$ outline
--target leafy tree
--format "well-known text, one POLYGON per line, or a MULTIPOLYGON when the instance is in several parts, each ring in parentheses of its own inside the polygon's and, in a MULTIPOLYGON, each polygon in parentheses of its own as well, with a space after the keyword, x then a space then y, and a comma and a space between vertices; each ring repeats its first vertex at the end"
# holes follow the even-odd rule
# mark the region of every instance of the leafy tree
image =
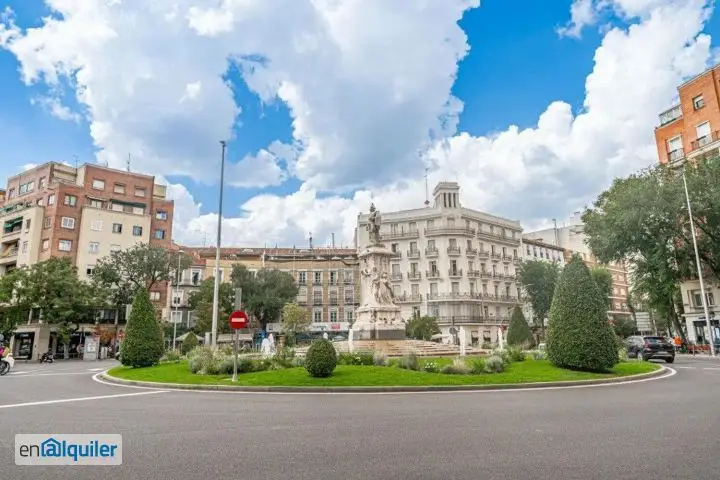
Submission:
POLYGON ((422 316, 420 317, 414 317, 406 322, 406 335, 411 339, 430 341, 433 335, 439 334, 440 331, 436 317, 426 316, 422 316))
POLYGON ((285 343, 289 346, 293 344, 296 334, 307 331, 310 327, 311 323, 311 318, 308 310, 293 302, 285 304, 282 311, 283 323, 283 332, 285 333, 286 339, 285 343))
POLYGON ((545 320, 547 317, 551 306, 556 284, 560 274, 560 268, 558 264, 536 260, 530 260, 522 263, 519 268, 518 275, 530 302, 533 312, 535 325, 540 325, 543 337, 545 337, 545 320))
POLYGON ((613 367, 618 361, 618 352, 614 333, 607 319, 607 311, 604 300, 587 267, 580 257, 575 255, 565 268, 559 280, 551 307, 547 344, 548 357, 553 364, 559 367, 591 371, 604 371, 613 367))
POLYGON ((622 338, 625 338, 632 335, 637 331, 637 327, 635 321, 627 317, 623 316, 614 316, 612 322, 613 329, 616 335, 622 338))
POLYGON ((515 306, 510 319, 507 336, 507 343, 511 346, 524 346, 532 343, 533 339, 532 332, 525 318, 521 308, 519 306, 515 306))
POLYGON ((137 292, 133 301, 132 308, 121 347, 121 361, 123 365, 136 367, 145 367, 157 364, 164 353, 164 341, 161 327, 156 318, 155 310, 150 300, 148 290, 141 287, 137 292))
POLYGON ((613 291, 612 283, 613 283, 612 273, 604 267, 597 266, 590 269, 590 273, 593 280, 596 284, 605 301, 606 308, 609 309, 611 304, 611 298, 613 291))
MULTIPOLYGON (((196 318, 196 324, 193 330, 200 335, 211 331, 212 327, 212 317, 214 293, 214 277, 209 277, 203 281, 199 290, 190 294, 188 301, 190 307, 194 310, 196 318)), ((233 333, 227 321, 234 308, 234 291, 231 285, 227 283, 221 283, 219 291, 218 318, 218 333, 233 333)))
POLYGON ((0 278, 0 320, 0 332, 7 340, 11 337, 15 331, 19 323, 27 320, 31 306, 28 302, 30 301, 18 291, 26 284, 25 281, 27 270, 23 268, 13 270, 0 278))
POLYGON ((278 320, 285 304, 294 300, 298 293, 298 287, 293 276, 289 273, 274 269, 262 269, 254 274, 243 265, 237 263, 233 268, 231 275, 232 286, 236 288, 242 288, 243 296, 243 304, 247 312, 259 323, 261 328, 265 331, 267 324, 278 320))
MULTIPOLYGON (((692 205, 693 221, 696 229, 699 254, 707 275, 720 279, 720 157, 714 156, 700 161, 686 168, 686 177, 692 205)), ((681 248, 687 261, 692 265, 694 260, 694 253, 690 229, 681 221, 682 244, 681 248)), ((675 181, 667 183, 667 188, 674 192, 675 197, 681 197, 680 201, 683 221, 687 216, 684 192, 681 176, 675 175, 675 181)))

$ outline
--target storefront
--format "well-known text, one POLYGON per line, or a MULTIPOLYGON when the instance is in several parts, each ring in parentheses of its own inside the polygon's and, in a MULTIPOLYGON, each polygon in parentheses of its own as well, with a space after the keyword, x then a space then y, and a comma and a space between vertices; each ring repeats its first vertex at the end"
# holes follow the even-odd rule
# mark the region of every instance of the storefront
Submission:
POLYGON ((25 359, 26 360, 32 358, 34 342, 35 342, 35 332, 19 332, 14 335, 13 350, 13 355, 16 359, 21 360, 25 359))

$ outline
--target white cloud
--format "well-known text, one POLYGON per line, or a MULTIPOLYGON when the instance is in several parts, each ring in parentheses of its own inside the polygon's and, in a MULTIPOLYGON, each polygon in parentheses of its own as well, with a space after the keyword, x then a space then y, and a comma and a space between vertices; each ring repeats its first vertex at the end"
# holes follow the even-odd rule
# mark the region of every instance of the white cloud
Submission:
MULTIPOLYGON (((285 175, 295 175, 305 182, 299 191, 287 196, 257 195, 239 208, 225 207, 224 244, 306 244, 309 231, 320 246, 335 232, 338 243, 351 244, 357 212, 367 209, 371 196, 382 211, 421 206, 425 196, 423 169, 428 164, 430 188, 439 180, 459 180, 465 205, 537 224, 563 217, 589 201, 617 175, 623 175, 657 161, 653 135, 658 113, 669 105, 681 80, 702 70, 711 57, 709 36, 701 34, 708 16, 707 0, 605 0, 594 3, 594 20, 602 9, 610 8, 633 23, 628 29, 609 28, 595 54, 595 65, 586 80, 586 95, 582 112, 576 113, 561 99, 550 104, 532 129, 514 127, 483 137, 455 131, 461 104, 449 94, 458 63, 466 51, 465 37, 455 24, 463 11, 478 2, 454 1, 402 4, 380 0, 301 0, 285 1, 225 0, 218 9, 189 8, 189 1, 155 2, 149 13, 133 16, 140 2, 124 1, 122 14, 93 0, 52 0, 67 13, 65 19, 25 35, 15 32, 8 46, 21 60, 25 78, 32 79, 42 73, 48 79, 76 68, 81 100, 90 108, 93 138, 103 149, 102 157, 124 159, 129 147, 147 171, 189 174, 200 180, 217 171, 218 140, 227 137, 238 110, 221 78, 227 54, 235 56, 251 89, 269 102, 278 97, 288 105, 293 116, 294 145, 272 144, 228 169, 228 182, 241 183, 249 170, 266 185, 274 185, 285 175), (349 196, 329 196, 319 188, 361 185, 349 196), (203 85, 194 100, 178 103, 194 81, 203 85), (128 21, 135 27, 132 37, 118 34, 127 30, 128 21), (83 22, 93 23, 91 30, 82 31, 83 22), (112 62, 111 74, 103 68, 112 62)), ((174 184, 169 191, 176 201, 175 236, 181 241, 213 244, 217 215, 202 215, 186 188, 174 184)), ((571 12, 578 24, 596 21, 571 12)))
POLYGON ((578 38, 581 36, 581 32, 584 27, 595 23, 597 14, 596 11, 597 7, 594 0, 574 0, 574 1, 571 7, 571 19, 566 26, 558 29, 558 33, 562 36, 566 36, 578 38))
POLYGON ((45 96, 43 97, 36 97, 31 99, 31 104, 40 106, 53 116, 61 120, 68 121, 78 122, 81 120, 81 116, 77 113, 72 111, 69 107, 63 105, 60 99, 50 96, 45 96))

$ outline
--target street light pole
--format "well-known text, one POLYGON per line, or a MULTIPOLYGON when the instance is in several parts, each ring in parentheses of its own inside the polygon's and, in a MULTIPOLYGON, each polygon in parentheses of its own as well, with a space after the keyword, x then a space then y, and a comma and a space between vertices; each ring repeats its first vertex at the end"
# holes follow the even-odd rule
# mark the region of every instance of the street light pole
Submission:
POLYGON ((219 195, 218 220, 217 231, 216 254, 215 276, 213 300, 212 322, 211 341, 211 345, 214 349, 217 345, 217 334, 218 318, 219 300, 220 278, 220 255, 221 241, 222 219, 223 195, 226 141, 222 140, 220 143, 222 147, 220 184, 219 195))
POLYGON ((711 355, 714 356, 716 355, 714 339, 712 333, 712 328, 710 320, 706 294, 697 242, 690 200, 685 173, 685 165, 682 166, 682 175, 687 207, 690 223, 691 234, 693 242, 696 264, 705 318, 706 324, 708 331, 709 339, 711 355))
MULTIPOLYGON (((179 309, 179 298, 178 301, 175 305, 175 317, 173 320, 173 342, 172 340, 173 350, 177 349, 176 348, 177 328, 177 313, 179 309)), ((182 250, 178 250, 178 262, 176 280, 176 288, 179 292, 179 285, 181 274, 180 267, 181 269, 181 257, 185 252, 182 250)), ((173 303, 176 297, 173 294, 173 303)))

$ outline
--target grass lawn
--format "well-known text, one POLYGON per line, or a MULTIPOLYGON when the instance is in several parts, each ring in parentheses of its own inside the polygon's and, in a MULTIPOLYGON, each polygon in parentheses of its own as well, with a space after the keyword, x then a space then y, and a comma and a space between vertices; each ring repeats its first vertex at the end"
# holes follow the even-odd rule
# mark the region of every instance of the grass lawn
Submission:
MULTIPOLYGON (((332 377, 321 379, 311 378, 303 367, 252 373, 239 374, 236 385, 245 386, 426 386, 435 385, 475 385, 584 380, 618 377, 650 372, 659 369, 660 365, 649 362, 639 362, 633 361, 620 363, 610 373, 594 373, 580 372, 562 369, 553 366, 546 360, 528 360, 511 364, 504 373, 496 374, 466 375, 453 375, 406 370, 394 367, 354 366, 338 365, 332 377)), ((129 380, 167 383, 232 385, 230 375, 196 375, 189 372, 186 362, 163 364, 153 367, 135 369, 127 367, 117 367, 110 370, 109 375, 119 378, 129 380)))

